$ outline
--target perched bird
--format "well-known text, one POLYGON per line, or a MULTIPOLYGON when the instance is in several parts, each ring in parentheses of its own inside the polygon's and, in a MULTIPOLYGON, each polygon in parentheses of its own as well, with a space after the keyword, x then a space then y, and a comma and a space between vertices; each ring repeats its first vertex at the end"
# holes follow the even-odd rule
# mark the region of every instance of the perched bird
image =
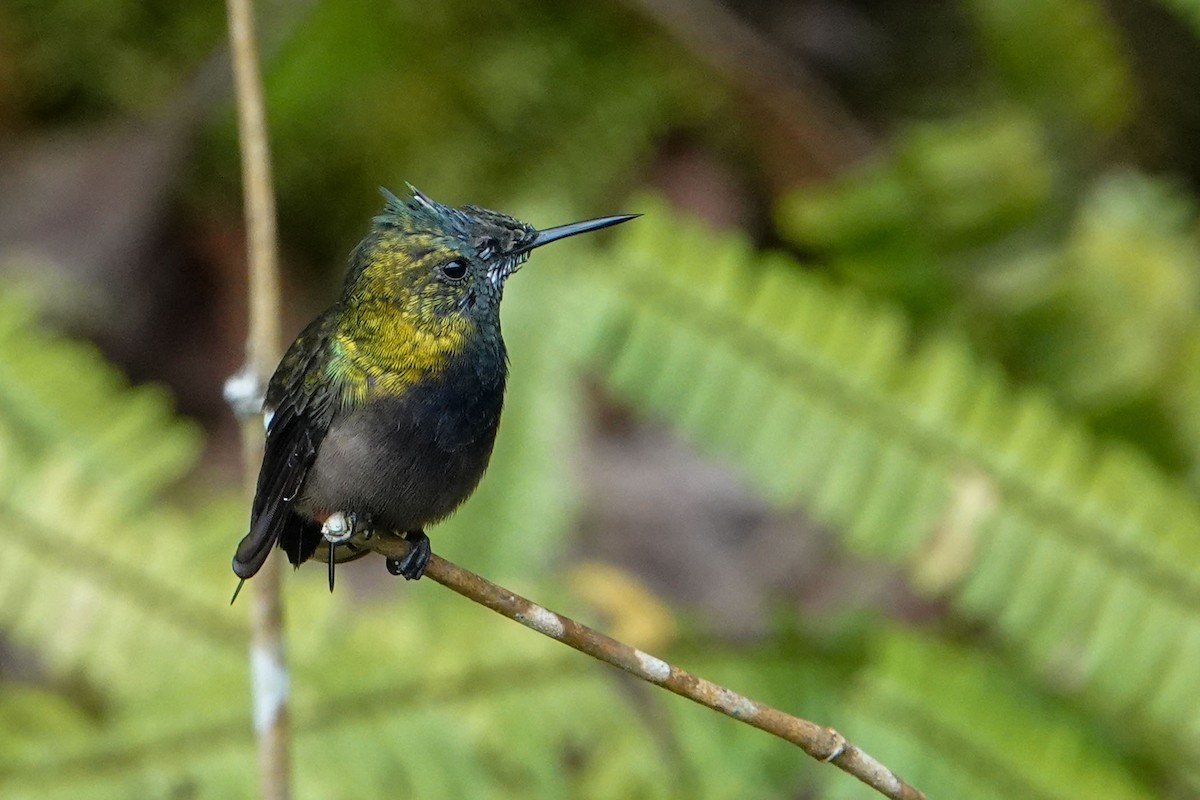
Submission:
POLYGON ((612 216, 541 230, 501 213, 474 206, 450 207, 435 202, 411 186, 403 199, 382 189, 387 203, 368 234, 352 252, 340 299, 305 328, 287 351, 270 380, 265 399, 266 443, 247 535, 240 542, 231 566, 242 582, 259 571, 274 545, 282 548, 294 566, 314 557, 327 562, 330 588, 334 585, 334 564, 368 553, 363 545, 374 529, 401 532, 413 546, 406 558, 387 561, 391 573, 419 579, 431 554, 424 527, 450 515, 476 488, 489 462, 502 408, 508 360, 500 329, 499 307, 505 283, 537 247, 573 235, 622 223, 637 215, 612 216))

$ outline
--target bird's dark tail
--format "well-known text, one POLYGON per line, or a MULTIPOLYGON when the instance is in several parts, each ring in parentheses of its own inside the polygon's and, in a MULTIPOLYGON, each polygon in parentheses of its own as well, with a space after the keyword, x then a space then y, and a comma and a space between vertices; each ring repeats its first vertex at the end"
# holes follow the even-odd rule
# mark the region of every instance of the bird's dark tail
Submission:
POLYGON ((297 567, 305 561, 313 557, 324 538, 319 524, 295 514, 291 514, 280 534, 279 541, 280 546, 286 553, 290 563, 297 567))
POLYGON ((232 562, 233 572, 243 580, 252 577, 262 566, 276 543, 284 548, 293 564, 297 565, 311 555, 321 537, 320 529, 294 511, 293 506, 317 450, 311 432, 296 414, 294 407, 285 405, 274 412, 269 429, 263 464, 259 474, 251 515, 250 530, 239 544, 232 562))
POLYGON ((232 561, 233 572, 242 580, 252 577, 259 571, 273 547, 279 539, 281 530, 274 515, 265 514, 259 516, 254 522, 249 533, 244 536, 238 546, 232 561))

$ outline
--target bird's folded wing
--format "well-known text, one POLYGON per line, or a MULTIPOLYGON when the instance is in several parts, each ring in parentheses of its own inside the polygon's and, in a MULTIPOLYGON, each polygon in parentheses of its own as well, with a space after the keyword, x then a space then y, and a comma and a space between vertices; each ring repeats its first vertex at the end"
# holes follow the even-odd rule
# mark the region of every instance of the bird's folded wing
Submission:
POLYGON ((233 570, 242 580, 251 577, 261 568, 274 545, 284 543, 292 564, 298 564, 312 555, 320 539, 320 527, 295 511, 294 506, 333 416, 330 388, 311 378, 320 373, 327 318, 318 318, 295 341, 272 378, 265 403, 269 418, 264 455, 252 508, 249 533, 241 540, 232 562, 233 570))
POLYGON ((250 531, 240 542, 233 560, 233 570, 241 579, 249 578, 259 570, 273 547, 281 539, 288 525, 302 525, 306 521, 296 515, 292 507, 316 454, 316 443, 313 429, 303 415, 289 403, 275 410, 268 433, 262 468, 260 472, 252 510, 250 531))

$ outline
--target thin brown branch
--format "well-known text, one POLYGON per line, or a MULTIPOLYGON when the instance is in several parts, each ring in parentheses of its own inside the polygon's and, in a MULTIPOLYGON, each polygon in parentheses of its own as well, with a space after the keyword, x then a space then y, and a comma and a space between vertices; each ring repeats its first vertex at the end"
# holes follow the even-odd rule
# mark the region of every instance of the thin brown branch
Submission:
MULTIPOLYGON (((425 576, 467 598, 483 605, 502 615, 591 656, 716 711, 789 741, 817 760, 833 764, 893 800, 923 800, 924 796, 877 760, 850 742, 836 730, 793 716, 702 678, 550 610, 433 554, 428 564, 425 576)), ((407 554, 410 544, 401 537, 387 533, 374 536, 369 543, 372 549, 389 557, 400 558, 407 554)))
MULTIPOLYGON (((252 493, 263 453, 263 436, 259 418, 262 390, 279 355, 279 276, 276 241, 276 216, 262 88, 250 0, 228 0, 227 7, 242 163, 245 222, 248 242, 249 312, 245 367, 226 385, 226 397, 243 420, 243 448, 248 492, 252 493)), ((254 722, 258 742, 260 790, 265 800, 285 800, 289 795, 287 684, 278 557, 268 559, 251 586, 251 663, 254 722)))

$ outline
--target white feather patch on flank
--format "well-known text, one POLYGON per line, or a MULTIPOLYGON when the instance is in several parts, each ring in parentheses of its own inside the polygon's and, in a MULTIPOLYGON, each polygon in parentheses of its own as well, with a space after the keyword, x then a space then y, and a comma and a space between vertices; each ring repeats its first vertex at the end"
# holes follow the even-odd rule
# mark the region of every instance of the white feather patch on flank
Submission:
POLYGON ((275 413, 275 409, 271 408, 266 408, 263 412, 263 416, 264 430, 269 430, 271 422, 275 413))

